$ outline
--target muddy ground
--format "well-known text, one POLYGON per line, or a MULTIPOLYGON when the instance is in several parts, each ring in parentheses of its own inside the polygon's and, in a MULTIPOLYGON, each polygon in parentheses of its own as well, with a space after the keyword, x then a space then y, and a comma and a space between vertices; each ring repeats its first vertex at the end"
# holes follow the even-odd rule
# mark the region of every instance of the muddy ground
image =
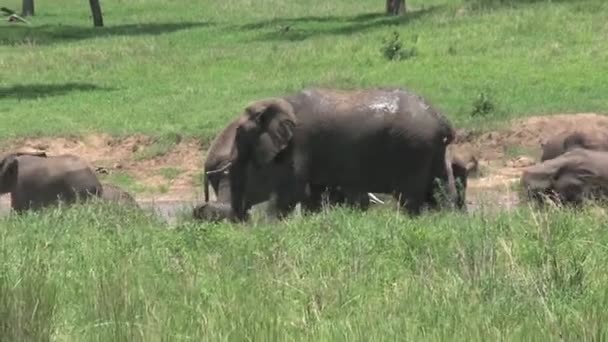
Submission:
MULTIPOLYGON (((32 138, 16 140, 4 143, 0 152, 19 151, 44 151, 51 155, 70 153, 81 156, 95 168, 104 182, 117 184, 129 190, 144 207, 155 208, 165 217, 172 217, 180 210, 186 210, 202 199, 202 167, 206 152, 196 139, 178 139, 169 145, 144 136, 132 136, 120 139, 102 133, 81 138, 32 138)), ((456 141, 450 148, 459 155, 473 155, 478 161, 478 173, 470 178, 467 195, 470 208, 482 204, 496 205, 507 209, 517 204, 516 186, 523 168, 536 162, 540 155, 541 143, 553 135, 576 128, 595 127, 608 127, 608 116, 592 113, 546 115, 514 120, 502 129, 486 132, 459 130, 456 141)), ((0 198, 0 211, 6 211, 9 199, 7 194, 0 198)))

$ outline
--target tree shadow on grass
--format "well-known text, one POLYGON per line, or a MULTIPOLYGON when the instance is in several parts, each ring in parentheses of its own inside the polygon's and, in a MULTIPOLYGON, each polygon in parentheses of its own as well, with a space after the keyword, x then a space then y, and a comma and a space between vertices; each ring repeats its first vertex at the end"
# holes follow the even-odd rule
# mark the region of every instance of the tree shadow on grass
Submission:
POLYGON ((37 44, 43 45, 108 36, 123 36, 156 35, 192 28, 211 26, 211 23, 199 22, 183 22, 181 23, 161 23, 131 24, 101 27, 100 28, 75 26, 67 25, 44 25, 31 27, 19 25, 4 27, 0 31, 0 45, 12 45, 30 42, 37 44))
POLYGON ((71 92, 78 91, 106 91, 113 90, 113 88, 100 87, 96 85, 88 83, 66 83, 62 84, 33 84, 17 85, 6 87, 0 87, 0 100, 9 98, 22 99, 34 99, 44 97, 57 96, 64 95, 71 92))
POLYGON ((334 35, 349 35, 376 28, 390 26, 404 25, 432 14, 443 6, 434 6, 410 12, 402 16, 388 16, 383 13, 372 13, 354 16, 332 16, 320 17, 314 16, 295 18, 279 18, 247 24, 238 27, 239 30, 255 30, 268 28, 272 28, 275 30, 260 35, 259 40, 270 41, 301 41, 315 36, 334 35))

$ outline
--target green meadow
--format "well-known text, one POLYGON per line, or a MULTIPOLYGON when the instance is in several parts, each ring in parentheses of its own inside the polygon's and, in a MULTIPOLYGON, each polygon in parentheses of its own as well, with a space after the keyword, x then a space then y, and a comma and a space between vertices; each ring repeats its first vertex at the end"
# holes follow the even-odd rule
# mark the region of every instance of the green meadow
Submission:
MULTIPOLYGON (((282 222, 257 219, 247 225, 199 223, 185 218, 170 226, 154 217, 126 208, 97 203, 0 218, 0 341, 254 341, 511 340, 605 340, 608 315, 608 249, 607 213, 600 208, 537 211, 524 206, 511 212, 435 213, 412 219, 387 206, 362 213, 341 207, 304 217, 296 214, 282 222)), ((39 1, 30 25, 0 22, 0 142, 22 137, 144 134, 168 139, 197 138, 203 146, 250 101, 316 86, 347 88, 401 85, 429 99, 459 127, 497 126, 512 118, 551 113, 605 111, 608 106, 608 2, 601 0, 408 0, 409 13, 401 18, 384 16, 384 1, 287 1, 103 0, 105 28, 93 28, 87 2, 71 0, 39 1), (389 60, 384 51, 397 47, 399 59, 389 60), (396 31, 399 41, 390 42, 396 31)), ((7 0, 1 5, 18 10, 22 1, 7 0)))

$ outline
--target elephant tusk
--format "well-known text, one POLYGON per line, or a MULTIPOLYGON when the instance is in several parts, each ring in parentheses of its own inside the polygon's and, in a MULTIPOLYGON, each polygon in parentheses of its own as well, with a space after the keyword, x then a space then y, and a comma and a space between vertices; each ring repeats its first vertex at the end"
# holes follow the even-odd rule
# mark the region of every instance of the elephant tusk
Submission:
POLYGON ((231 166, 232 162, 230 162, 221 168, 214 170, 204 172, 208 175, 225 172, 230 166, 231 166))
POLYGON ((372 193, 368 193, 368 195, 372 203, 379 204, 383 204, 385 203, 372 193))

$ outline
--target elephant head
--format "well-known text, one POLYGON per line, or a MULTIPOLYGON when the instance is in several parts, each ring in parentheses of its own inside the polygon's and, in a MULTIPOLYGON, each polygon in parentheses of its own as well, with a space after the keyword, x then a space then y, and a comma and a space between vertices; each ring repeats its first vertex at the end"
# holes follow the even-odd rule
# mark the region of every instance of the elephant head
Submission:
POLYGON ((270 98, 253 103, 246 107, 244 114, 246 119, 237 128, 233 149, 231 155, 230 175, 231 191, 231 205, 238 220, 244 220, 248 199, 244 197, 247 183, 247 167, 262 168, 273 162, 280 154, 288 149, 292 140, 296 123, 296 119, 293 108, 287 101, 277 98, 270 98))
POLYGON ((19 170, 19 166, 18 157, 27 155, 31 156, 47 158, 46 152, 18 152, 16 153, 11 153, 3 157, 3 158, 0 162, 0 194, 12 192, 13 189, 17 183, 19 170))
POLYGON ((450 164, 452 170, 451 175, 453 179, 456 193, 456 209, 466 209, 466 193, 468 178, 471 174, 477 171, 478 165, 477 159, 471 155, 466 160, 463 156, 455 155, 451 158, 450 164))
POLYGON ((561 203, 578 204, 588 197, 592 198, 605 197, 608 192, 608 152, 591 150, 579 148, 574 148, 557 157, 526 168, 522 174, 521 183, 526 196, 538 203, 543 203, 547 199, 561 203))

